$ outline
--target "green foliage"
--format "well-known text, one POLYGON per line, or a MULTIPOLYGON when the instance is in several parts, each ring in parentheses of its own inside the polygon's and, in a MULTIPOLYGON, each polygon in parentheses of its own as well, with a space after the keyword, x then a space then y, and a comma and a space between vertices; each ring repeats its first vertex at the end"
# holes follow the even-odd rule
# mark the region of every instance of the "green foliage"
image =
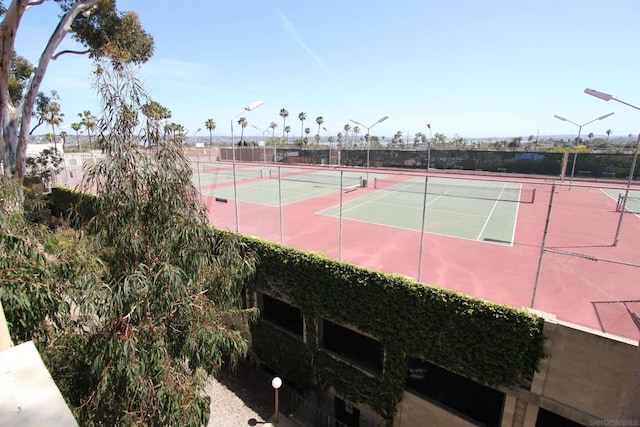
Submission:
MULTIPOLYGON (((87 217, 86 230, 94 238, 105 267, 101 282, 85 290, 86 300, 82 307, 92 307, 81 317, 88 321, 78 338, 67 336, 48 353, 49 360, 61 360, 61 351, 72 351, 79 370, 59 369, 54 373, 65 389, 73 392, 68 396, 82 424, 126 425, 139 424, 170 425, 205 425, 209 415, 209 401, 204 392, 205 374, 214 372, 227 362, 232 364, 248 350, 248 322, 256 315, 252 310, 242 310, 241 285, 254 271, 254 257, 233 235, 217 236, 211 230, 205 210, 191 181, 191 169, 182 152, 183 137, 177 133, 159 143, 150 151, 139 147, 136 132, 142 107, 148 100, 137 80, 123 67, 112 70, 102 65, 96 75, 96 84, 104 104, 103 116, 99 121, 98 145, 106 155, 104 160, 85 169, 82 191, 98 190, 95 198, 68 193, 58 206, 74 207, 76 223, 87 217)), ((54 197, 66 193, 56 190, 54 197)))
POLYGON ((0 296, 6 313, 10 332, 15 343, 33 340, 42 347, 71 323, 71 307, 75 306, 81 297, 84 284, 93 282, 99 274, 100 265, 92 260, 91 251, 87 240, 80 240, 81 235, 73 230, 61 229, 54 233, 47 227, 29 222, 20 206, 22 188, 15 182, 7 179, 0 188, 0 221, 3 225, 0 229, 0 296))
MULTIPOLYGON (((318 383, 322 388, 333 387, 337 393, 351 401, 368 404, 388 421, 393 418, 405 386, 406 356, 421 358, 487 385, 500 386, 521 385, 532 377, 543 354, 542 320, 529 313, 498 304, 490 303, 455 292, 424 285, 401 276, 384 274, 332 260, 320 255, 302 251, 244 236, 241 241, 261 259, 250 285, 251 289, 286 295, 294 306, 300 308, 306 320, 306 342, 263 321, 252 326, 252 348, 262 361, 296 383, 303 384, 318 383), (378 376, 367 374, 345 362, 337 360, 318 348, 315 325, 322 317, 353 327, 380 340, 385 349, 383 374, 378 376)), ((236 237, 228 231, 215 230, 215 240, 236 237)))
POLYGON ((24 87, 28 80, 32 72, 33 66, 26 58, 18 55, 14 52, 12 56, 9 81, 9 94, 12 105, 16 105, 22 98, 24 87))
POLYGON ((60 166, 63 160, 61 155, 56 151, 52 149, 44 149, 36 156, 27 158, 26 163, 28 168, 26 176, 28 178, 35 178, 46 184, 51 182, 51 179, 60 172, 62 171, 62 167, 60 166))
POLYGON ((324 318, 355 327, 362 332, 377 338, 385 348, 384 373, 379 377, 373 377, 327 355, 316 347, 313 339, 307 339, 308 351, 295 351, 299 361, 282 360, 280 341, 285 334, 276 330, 266 333, 264 327, 254 329, 253 341, 260 345, 256 351, 261 359, 275 362, 277 370, 284 369, 285 365, 298 366, 312 365, 322 386, 332 386, 339 393, 354 401, 368 404, 388 420, 392 419, 404 389, 406 356, 426 359, 449 370, 488 385, 499 386, 519 385, 531 379, 543 354, 542 321, 530 313, 466 296, 456 292, 420 284, 402 276, 383 274, 343 263, 318 255, 247 237, 246 242, 262 260, 251 285, 253 289, 281 293, 288 296, 292 304, 300 309, 308 323, 324 318))
MULTIPOLYGON (((99 60, 106 57, 117 67, 126 63, 138 64, 147 62, 153 54, 154 48, 154 41, 151 35, 145 32, 136 14, 132 12, 118 12, 115 0, 102 0, 92 8, 91 13, 81 14, 75 19, 73 26, 73 38, 81 44, 88 47, 90 57, 99 60)), ((77 1, 73 0, 61 0, 61 6, 64 12, 68 11, 77 1)))

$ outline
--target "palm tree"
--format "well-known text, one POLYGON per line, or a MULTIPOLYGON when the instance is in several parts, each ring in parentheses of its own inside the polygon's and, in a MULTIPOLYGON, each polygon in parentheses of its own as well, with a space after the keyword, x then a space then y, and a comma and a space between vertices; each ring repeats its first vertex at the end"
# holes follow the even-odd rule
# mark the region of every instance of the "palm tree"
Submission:
POLYGON ((146 146, 158 145, 160 124, 171 117, 171 111, 156 101, 150 101, 142 106, 142 113, 146 116, 147 120, 146 128, 147 132, 146 139, 146 146))
POLYGON ((214 120, 215 119, 210 118, 205 121, 205 128, 209 131, 210 135, 210 142, 209 146, 210 150, 212 146, 212 134, 215 130, 216 128, 216 124, 214 120))
POLYGON ((304 121, 306 118, 307 117, 305 112, 300 112, 302 113, 299 113, 298 117, 301 122, 301 142, 302 142, 304 130, 304 121))
POLYGON ((607 137, 606 141, 608 144, 608 140, 612 131, 613 130, 609 129, 606 131, 607 137))
POLYGON ((319 143, 320 137, 320 132, 321 126, 324 122, 324 118, 322 116, 318 116, 316 119, 316 123, 318 124, 318 128, 316 141, 316 145, 320 144, 319 143))
POLYGON ((64 114, 61 111, 61 107, 59 103, 53 100, 47 107, 43 115, 43 120, 51 126, 54 145, 54 151, 57 152, 57 144, 55 132, 55 126, 59 126, 63 121, 64 114))
POLYGON ((348 134, 351 129, 351 126, 348 124, 346 124, 344 126, 345 134, 344 136, 345 142, 348 146, 348 134))
POLYGON ((97 125, 96 117, 92 115, 89 110, 86 110, 81 113, 77 113, 81 120, 80 124, 85 127, 87 131, 89 140, 89 146, 91 149, 92 142, 91 138, 92 132, 96 129, 97 125))
MULTIPOLYGON (((283 137, 282 135, 283 142, 284 144, 284 138, 285 132, 288 134, 286 123, 286 118, 288 117, 289 113, 285 108, 281 108, 279 114, 283 119, 283 137)), ((287 144, 288 142, 288 135, 287 137, 287 144)))
POLYGON ((278 126, 276 122, 271 122, 269 126, 270 129, 272 129, 272 139, 274 139, 275 138, 274 134, 275 132, 275 128, 278 126))
POLYGON ((238 123, 241 127, 241 135, 239 145, 242 146, 243 144, 243 133, 248 124, 246 117, 240 117, 238 121, 238 123))
POLYGON ((79 132, 81 128, 81 124, 79 123, 73 123, 72 122, 71 127, 76 133, 78 150, 80 151, 81 148, 80 143, 79 136, 79 132))
POLYGON ((288 125, 284 127, 283 132, 283 138, 285 132, 287 136, 286 139, 286 143, 288 146, 289 134, 291 130, 291 127, 288 125))
POLYGON ((352 130, 354 136, 353 137, 352 141, 354 145, 357 138, 358 133, 360 132, 360 128, 357 126, 355 126, 352 130))
POLYGON ((63 145, 63 149, 66 142, 66 137, 67 139, 68 133, 65 131, 61 131, 59 135, 63 145))
POLYGON ((305 136, 304 140, 304 144, 306 147, 308 140, 308 135, 310 132, 310 127, 309 129, 308 127, 304 129, 305 136))

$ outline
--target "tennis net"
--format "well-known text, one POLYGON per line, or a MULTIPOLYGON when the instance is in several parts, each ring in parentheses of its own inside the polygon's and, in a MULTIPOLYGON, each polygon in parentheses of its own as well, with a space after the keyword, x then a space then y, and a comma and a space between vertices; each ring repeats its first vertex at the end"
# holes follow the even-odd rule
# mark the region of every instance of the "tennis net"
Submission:
POLYGON ((330 174, 308 173, 301 172, 299 173, 281 173, 279 174, 277 170, 269 170, 269 178, 276 179, 280 179, 284 181, 295 181, 316 184, 320 184, 338 187, 342 184, 342 188, 346 190, 350 189, 354 189, 362 186, 362 177, 344 176, 342 177, 338 174, 328 175, 330 174))
MULTIPOLYGON (((524 203, 534 203, 536 190, 532 189, 511 188, 484 186, 478 186, 450 184, 428 183, 427 188, 427 194, 454 197, 524 203)), ((374 188, 384 190, 406 192, 424 194, 425 190, 425 182, 418 182, 386 179, 380 179, 376 177, 374 180, 374 188)))
MULTIPOLYGON (((236 178, 260 178, 264 177, 262 169, 248 169, 236 168, 235 173, 236 178)), ((222 177, 233 178, 234 175, 233 168, 217 168, 205 170, 205 172, 213 175, 222 177)))
POLYGON ((624 193, 619 193, 618 198, 616 212, 622 211, 624 205, 625 211, 631 213, 640 214, 640 197, 633 195, 628 195, 625 203, 625 197, 624 193))

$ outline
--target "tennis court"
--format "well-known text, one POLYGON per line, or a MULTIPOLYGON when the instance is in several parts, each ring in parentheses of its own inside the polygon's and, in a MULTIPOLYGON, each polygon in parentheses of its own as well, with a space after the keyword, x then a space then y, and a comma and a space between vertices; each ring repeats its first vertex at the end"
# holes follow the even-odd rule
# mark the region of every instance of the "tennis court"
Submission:
POLYGON ((532 203, 535 193, 523 191, 518 183, 487 181, 472 181, 443 178, 431 178, 427 181, 423 178, 393 178, 376 176, 373 183, 374 191, 365 192, 362 196, 344 203, 341 210, 339 205, 319 211, 318 214, 352 220, 417 231, 423 231, 447 236, 509 245, 513 243, 518 211, 520 203, 532 203))
POLYGON ((621 189, 603 189, 603 192, 613 199, 616 203, 616 211, 619 212, 624 208, 625 212, 633 213, 640 216, 640 190, 635 190, 631 189, 626 196, 626 201, 625 196, 626 191, 621 189))
MULTIPOLYGON (((237 176, 245 176, 242 182, 237 183, 235 189, 233 185, 215 186, 203 189, 201 194, 213 196, 219 199, 232 200, 236 199, 242 202, 255 203, 273 207, 283 206, 335 192, 352 190, 361 187, 362 183, 361 172, 313 172, 303 169, 264 168, 256 171, 251 171, 240 169, 236 169, 237 176), (249 180, 247 178, 257 178, 249 180)), ((218 173, 205 173, 201 171, 202 179, 211 183, 221 183, 218 173)), ((226 181, 232 183, 233 179, 226 181)))

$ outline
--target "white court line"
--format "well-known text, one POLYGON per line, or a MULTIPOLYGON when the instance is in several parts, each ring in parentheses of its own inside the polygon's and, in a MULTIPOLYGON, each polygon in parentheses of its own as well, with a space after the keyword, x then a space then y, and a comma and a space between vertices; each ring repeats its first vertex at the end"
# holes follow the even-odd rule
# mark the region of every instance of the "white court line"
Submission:
POLYGON ((480 241, 480 237, 481 237, 489 222, 499 202, 500 197, 504 191, 506 187, 506 183, 504 183, 498 198, 494 203, 492 208, 485 222, 476 240, 480 241))

